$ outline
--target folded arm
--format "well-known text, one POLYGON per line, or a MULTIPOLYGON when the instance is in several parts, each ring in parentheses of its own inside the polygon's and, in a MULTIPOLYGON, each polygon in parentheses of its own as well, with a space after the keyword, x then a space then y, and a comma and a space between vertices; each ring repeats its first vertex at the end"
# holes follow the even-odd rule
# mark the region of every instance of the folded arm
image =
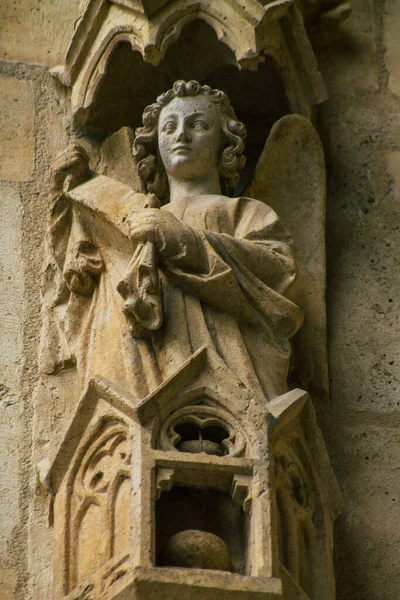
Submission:
POLYGON ((291 251, 290 238, 273 211, 260 203, 244 199, 243 216, 238 214, 233 231, 234 235, 193 228, 166 211, 154 211, 153 215, 140 210, 140 215, 136 215, 133 238, 146 235, 157 245, 160 261, 160 267, 167 277, 189 293, 195 295, 216 308, 234 315, 239 320, 259 324, 266 321, 276 327, 284 322, 288 335, 292 335, 300 325, 301 320, 299 309, 294 305, 296 281, 294 260, 291 251))

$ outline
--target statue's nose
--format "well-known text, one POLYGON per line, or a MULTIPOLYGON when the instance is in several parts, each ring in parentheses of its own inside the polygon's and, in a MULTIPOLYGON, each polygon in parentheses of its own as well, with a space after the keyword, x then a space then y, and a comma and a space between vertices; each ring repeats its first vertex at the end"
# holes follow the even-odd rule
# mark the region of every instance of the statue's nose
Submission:
POLYGON ((176 135, 176 137, 177 141, 182 142, 190 142, 191 140, 190 132, 187 126, 183 123, 177 128, 176 135))

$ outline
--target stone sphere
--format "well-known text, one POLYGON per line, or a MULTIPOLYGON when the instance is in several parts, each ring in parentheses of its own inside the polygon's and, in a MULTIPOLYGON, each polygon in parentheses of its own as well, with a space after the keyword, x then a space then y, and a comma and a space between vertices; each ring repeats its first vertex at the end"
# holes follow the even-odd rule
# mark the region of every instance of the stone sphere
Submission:
POLYGON ((208 440, 189 440, 178 443, 177 448, 180 452, 193 453, 195 454, 200 453, 204 453, 210 455, 222 456, 226 455, 226 450, 221 443, 215 442, 208 440))
POLYGON ((197 530, 185 530, 173 535, 168 542, 164 550, 163 557, 163 561, 166 566, 231 571, 230 560, 230 553, 227 545, 221 538, 214 534, 208 532, 197 530))

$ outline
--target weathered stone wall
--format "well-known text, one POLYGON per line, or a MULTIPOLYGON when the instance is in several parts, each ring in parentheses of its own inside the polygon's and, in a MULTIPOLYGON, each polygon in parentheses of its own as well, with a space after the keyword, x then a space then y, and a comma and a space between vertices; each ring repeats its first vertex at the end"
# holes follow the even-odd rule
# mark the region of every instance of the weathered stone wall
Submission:
MULTIPOLYGON (((36 470, 31 457, 33 436, 33 395, 38 378, 37 351, 41 321, 39 291, 48 203, 46 191, 50 156, 61 148, 65 140, 62 128, 62 112, 55 97, 53 83, 47 68, 58 63, 65 54, 78 12, 79 2, 28 2, 7 0, 0 4, 0 297, 0 453, 3 462, 0 471, 0 596, 2 600, 39 598, 31 593, 34 572, 29 584, 29 548, 28 523, 37 516, 32 513, 33 497, 41 492, 37 485, 36 470)), ((56 420, 59 411, 55 404, 48 409, 56 420)), ((46 440, 38 439, 37 444, 45 444, 46 440)), ((50 575, 51 565, 46 566, 50 575)))
POLYGON ((28 572, 28 524, 31 502, 36 485, 35 468, 31 462, 33 410, 33 394, 37 378, 37 348, 41 321, 40 312, 39 285, 43 254, 42 246, 47 212, 46 181, 52 142, 57 134, 50 115, 57 112, 51 83, 45 67, 7 63, 0 63, 0 139, 1 172, 0 191, 0 244, 1 252, 0 285, 1 289, 0 312, 1 333, 0 364, 1 379, 0 388, 0 443, 2 462, 0 477, 1 517, 0 556, 0 597, 6 600, 13 598, 30 598, 27 586, 28 572))
POLYGON ((326 151, 329 196, 327 205, 329 350, 331 383, 331 404, 324 431, 346 503, 346 513, 338 520, 336 528, 337 597, 341 600, 390 600, 400 597, 400 482, 398 472, 400 461, 400 310, 398 293, 400 262, 400 56, 399 50, 400 4, 397 0, 377 1, 353 0, 353 16, 342 28, 340 40, 319 55, 321 69, 328 86, 331 98, 320 110, 320 119, 326 151))
MULTIPOLYGON (((398 275, 400 260, 400 51, 399 43, 400 7, 398 0, 353 0, 354 13, 334 43, 317 54, 332 99, 320 108, 319 119, 327 157, 329 191, 327 221, 328 247, 328 298, 331 404, 320 410, 319 416, 348 509, 336 526, 337 600, 393 600, 400 597, 399 494, 399 337, 398 275)), ((32 562, 28 531, 46 532, 45 514, 36 511, 41 492, 32 458, 32 447, 47 449, 48 442, 35 426, 33 397, 38 378, 37 357, 40 323, 39 276, 42 262, 48 203, 46 189, 50 157, 64 146, 68 134, 63 131, 62 109, 57 100, 48 69, 62 61, 79 12, 79 1, 44 0, 40 2, 7 0, 0 5, 0 163, 0 331, 0 453, 3 459, 0 474, 0 599, 43 600, 50 582, 51 565, 45 551, 32 562)), ((46 415, 56 426, 63 417, 63 405, 56 396, 46 415)))

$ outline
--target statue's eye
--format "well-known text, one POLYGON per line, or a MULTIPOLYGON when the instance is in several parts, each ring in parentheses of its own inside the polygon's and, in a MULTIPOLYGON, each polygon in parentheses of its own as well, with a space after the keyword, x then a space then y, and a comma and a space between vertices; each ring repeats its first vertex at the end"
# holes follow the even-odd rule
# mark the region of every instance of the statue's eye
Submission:
POLYGON ((171 122, 169 122, 165 124, 162 130, 164 134, 165 133, 170 134, 174 132, 176 128, 176 127, 175 123, 171 122))
POLYGON ((208 129, 207 125, 205 122, 198 120, 192 124, 192 129, 196 131, 204 131, 208 129))

